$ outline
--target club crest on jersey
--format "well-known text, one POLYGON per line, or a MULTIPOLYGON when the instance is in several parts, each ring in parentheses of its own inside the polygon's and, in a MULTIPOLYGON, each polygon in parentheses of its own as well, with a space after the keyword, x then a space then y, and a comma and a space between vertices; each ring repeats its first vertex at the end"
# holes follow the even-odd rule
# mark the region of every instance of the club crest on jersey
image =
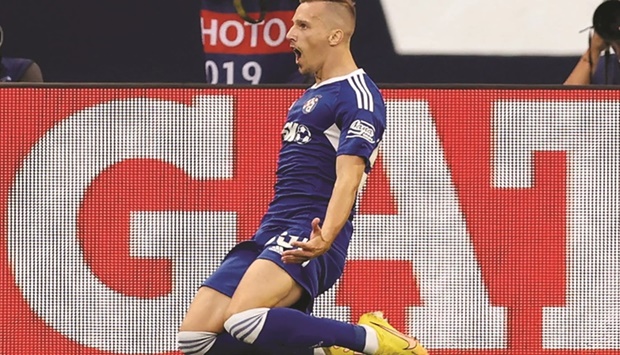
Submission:
POLYGON ((375 136, 375 127, 370 123, 365 121, 359 120, 355 120, 350 126, 349 130, 348 130, 346 138, 361 138, 371 143, 375 144, 374 134, 375 136))
POLYGON ((285 142, 294 142, 298 144, 306 144, 311 141, 311 133, 310 129, 306 126, 302 124, 295 122, 286 122, 283 128, 282 133, 282 140, 285 142))
POLYGON ((302 108, 302 112, 305 114, 307 114, 313 111, 317 105, 318 102, 321 97, 321 95, 317 95, 306 101, 302 108))

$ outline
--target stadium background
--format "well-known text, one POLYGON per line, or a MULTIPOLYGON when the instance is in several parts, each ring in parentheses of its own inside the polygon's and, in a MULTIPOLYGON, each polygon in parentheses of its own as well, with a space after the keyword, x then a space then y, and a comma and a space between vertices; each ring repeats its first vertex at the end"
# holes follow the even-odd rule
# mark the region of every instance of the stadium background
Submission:
MULTIPOLYGON (((431 39, 418 47, 403 38, 402 23, 416 23, 426 12, 465 1, 410 2, 411 12, 390 10, 385 5, 406 6, 402 0, 358 1, 361 24, 353 47, 358 61, 381 85, 388 102, 390 125, 386 144, 359 204, 358 229, 345 273, 339 285, 319 299, 316 314, 353 322, 361 312, 382 308, 398 328, 421 337, 434 354, 447 355, 603 355, 620 354, 620 184, 619 175, 620 95, 616 89, 533 86, 562 83, 586 45, 586 35, 576 33, 587 25, 598 0, 580 1, 570 5, 557 0, 520 2, 525 17, 508 3, 489 6, 489 0, 470 1, 463 8, 483 8, 473 16, 457 16, 472 26, 470 41, 450 41, 452 26, 414 33, 431 39), (501 19, 515 31, 490 27, 489 18, 501 19), (504 42, 491 40, 484 34, 497 33, 506 37, 504 42), (483 86, 487 84, 529 84, 528 86, 483 86)), ((8 34, 3 52, 35 59, 51 82, 127 83, 0 87, 0 227, 0 354, 173 354, 175 330, 198 281, 211 271, 232 243, 250 237, 270 197, 280 130, 287 109, 300 92, 300 87, 210 87, 199 84, 204 77, 198 1, 134 0, 44 2, 32 0, 0 1, 0 23, 8 34)))
MULTIPOLYGON (((587 46, 587 34, 578 32, 591 24, 593 11, 601 0, 574 0, 569 6, 562 0, 525 0, 514 2, 442 0, 438 1, 362 0, 358 2, 359 24, 352 48, 358 62, 378 83, 485 83, 508 84, 561 84, 587 46)), ((0 4, 0 22, 6 33, 3 55, 20 56, 33 59, 40 64, 46 81, 57 82, 205 82, 201 37, 200 0, 73 0, 51 1, 25 0, 2 0, 0 4)))
MULTIPOLYGON (((317 314, 351 321, 367 310, 382 309, 398 328, 418 335, 435 354, 563 354, 620 354, 620 266, 618 234, 620 157, 618 151, 620 100, 617 90, 384 88, 390 124, 383 149, 359 203, 356 232, 343 279, 317 302, 317 314)), ((74 87, 0 88, 0 136, 2 236, 0 254, 0 354, 161 354, 173 352, 176 328, 200 280, 213 269, 233 242, 251 237, 271 196, 276 156, 285 112, 302 89, 74 87)))

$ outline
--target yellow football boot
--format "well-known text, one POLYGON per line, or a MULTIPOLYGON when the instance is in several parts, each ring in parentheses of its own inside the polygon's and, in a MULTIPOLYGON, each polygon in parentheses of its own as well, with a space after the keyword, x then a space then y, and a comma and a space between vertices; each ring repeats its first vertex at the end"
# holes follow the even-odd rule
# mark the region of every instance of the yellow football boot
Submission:
POLYGON ((343 347, 336 346, 332 346, 328 348, 323 348, 323 352, 324 351, 326 355, 363 355, 363 353, 353 351, 343 347))
MULTIPOLYGON (((376 355, 401 355, 405 354, 410 355, 428 355, 427 351, 417 339, 404 334, 400 332, 390 325, 381 312, 374 312, 370 313, 366 313, 360 317, 358 324, 368 326, 372 328, 377 332, 379 348, 376 355)), ((341 355, 346 353, 337 353, 341 355)))

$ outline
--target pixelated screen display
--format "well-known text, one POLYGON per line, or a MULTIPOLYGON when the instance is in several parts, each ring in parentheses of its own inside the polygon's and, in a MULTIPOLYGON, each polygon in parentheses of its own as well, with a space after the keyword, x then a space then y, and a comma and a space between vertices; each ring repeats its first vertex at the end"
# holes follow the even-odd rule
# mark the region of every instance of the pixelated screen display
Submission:
MULTIPOLYGON (((395 327, 422 340, 432 354, 619 354, 620 346, 620 96, 617 90, 511 89, 501 88, 383 89, 388 115, 388 126, 377 162, 358 200, 354 234, 344 274, 338 283, 316 301, 315 315, 355 322, 362 313, 381 309, 395 327)), ((251 238, 272 196, 278 150, 287 111, 303 90, 287 88, 50 88, 0 88, 0 126, 2 242, 0 253, 0 354, 175 354, 177 328, 199 284, 213 271, 234 243, 251 238)))

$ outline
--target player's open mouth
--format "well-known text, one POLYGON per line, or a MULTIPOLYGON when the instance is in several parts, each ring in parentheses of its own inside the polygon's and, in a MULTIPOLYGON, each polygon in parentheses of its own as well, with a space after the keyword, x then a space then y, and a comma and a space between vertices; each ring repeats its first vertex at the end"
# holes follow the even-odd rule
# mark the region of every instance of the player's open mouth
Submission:
POLYGON ((296 58, 296 62, 298 62, 302 55, 301 51, 300 50, 296 48, 292 48, 296 58))

